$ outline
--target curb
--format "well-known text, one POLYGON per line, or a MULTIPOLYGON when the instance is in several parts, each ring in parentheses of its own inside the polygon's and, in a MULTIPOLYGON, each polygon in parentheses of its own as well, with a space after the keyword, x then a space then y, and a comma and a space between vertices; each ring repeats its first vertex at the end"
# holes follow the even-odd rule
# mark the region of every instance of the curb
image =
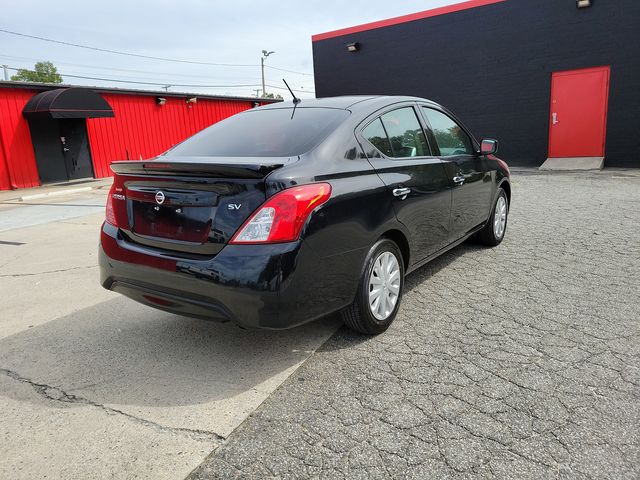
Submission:
POLYGON ((85 187, 71 188, 49 192, 44 193, 40 193, 18 197, 18 200, 22 202, 27 201, 43 198, 58 196, 93 190, 94 187, 87 186, 85 187))
POLYGON ((111 179, 99 179, 89 182, 80 182, 84 184, 75 186, 66 184, 51 185, 41 190, 40 186, 27 191, 23 191, 19 189, 7 191, 0 191, 0 203, 5 204, 25 202, 33 200, 79 193, 95 190, 109 189, 112 183, 111 179))

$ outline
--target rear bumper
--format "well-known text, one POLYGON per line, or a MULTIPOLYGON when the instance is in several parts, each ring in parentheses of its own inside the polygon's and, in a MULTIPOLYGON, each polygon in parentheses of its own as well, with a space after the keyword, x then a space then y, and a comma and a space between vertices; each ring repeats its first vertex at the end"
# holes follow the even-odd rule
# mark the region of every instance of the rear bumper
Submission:
POLYGON ((232 321, 244 327, 275 329, 289 328, 315 319, 344 307, 354 299, 359 269, 350 268, 350 261, 359 262, 360 252, 350 252, 347 258, 319 258, 313 250, 302 241, 283 244, 265 245, 227 245, 214 258, 192 259, 178 257, 126 241, 111 224, 105 223, 102 228, 99 255, 101 283, 105 288, 115 291, 146 305, 177 314, 218 321, 232 321), (330 269, 341 268, 342 281, 336 288, 335 275, 327 275, 330 269))

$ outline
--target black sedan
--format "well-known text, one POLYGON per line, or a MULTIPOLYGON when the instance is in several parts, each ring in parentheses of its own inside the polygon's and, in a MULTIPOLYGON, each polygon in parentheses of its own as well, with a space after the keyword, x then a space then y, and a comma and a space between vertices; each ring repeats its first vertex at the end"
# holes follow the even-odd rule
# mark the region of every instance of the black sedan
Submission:
POLYGON ((340 310, 347 326, 372 335, 386 330, 399 310, 405 275, 472 236, 485 245, 497 246, 504 238, 511 195, 510 174, 507 165, 495 156, 497 141, 486 139, 479 142, 451 112, 436 103, 416 97, 363 96, 330 98, 273 104, 243 112, 213 125, 152 160, 113 162, 114 176, 101 233, 100 261, 102 285, 147 305, 178 314, 237 323, 242 326, 276 329, 289 328, 340 310))

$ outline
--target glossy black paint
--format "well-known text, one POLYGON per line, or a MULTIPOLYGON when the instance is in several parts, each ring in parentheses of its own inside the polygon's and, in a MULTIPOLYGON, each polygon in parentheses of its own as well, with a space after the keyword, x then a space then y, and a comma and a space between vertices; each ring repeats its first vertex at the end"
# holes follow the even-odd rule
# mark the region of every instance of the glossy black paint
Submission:
MULTIPOLYGON (((243 182, 250 171, 260 171, 252 183, 267 198, 286 187, 315 182, 329 182, 332 188, 331 199, 311 214, 297 242, 269 245, 227 245, 230 230, 225 231, 225 239, 214 254, 201 246, 189 252, 174 250, 169 242, 145 243, 130 237, 127 231, 105 223, 102 228, 100 260, 102 285, 146 304, 176 313, 224 321, 231 320, 248 327, 286 328, 310 321, 345 307, 353 301, 367 252, 380 236, 388 236, 398 244, 403 254, 406 270, 411 271, 465 239, 486 223, 499 186, 507 188, 510 196, 509 172, 505 163, 492 156, 471 155, 467 158, 440 158, 431 146, 431 155, 397 160, 384 157, 360 136, 361 129, 383 112, 401 106, 442 108, 424 99, 406 97, 338 97, 318 100, 303 100, 296 108, 314 107, 339 108, 350 111, 350 116, 314 149, 296 158, 274 161, 267 158, 224 160, 229 165, 243 165, 239 170, 224 170, 219 158, 199 157, 188 162, 165 155, 152 162, 119 162, 113 167, 125 180, 131 174, 134 183, 146 178, 156 186, 169 182, 180 183, 183 190, 199 185, 243 182), (462 172, 468 180, 461 188, 453 184, 451 176, 462 172), (396 187, 410 187, 412 192, 404 199, 393 194, 396 187), (261 170, 266 164, 273 167, 267 172, 261 170)), ((290 104, 276 104, 260 108, 292 108, 290 104)), ((426 122, 421 118, 430 145, 433 141, 426 122)))

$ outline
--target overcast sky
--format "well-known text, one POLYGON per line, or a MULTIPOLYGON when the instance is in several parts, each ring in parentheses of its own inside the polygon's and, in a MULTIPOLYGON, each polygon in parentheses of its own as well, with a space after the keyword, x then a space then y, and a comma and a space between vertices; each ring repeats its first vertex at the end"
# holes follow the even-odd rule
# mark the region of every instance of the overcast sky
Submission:
MULTIPOLYGON (((314 96, 311 36, 318 33, 457 3, 462 0, 407 0, 392 2, 385 0, 321 0, 264 2, 243 0, 144 0, 85 2, 62 0, 19 0, 5 3, 0 18, 0 29, 106 49, 158 57, 215 63, 242 64, 250 66, 223 66, 197 65, 139 58, 90 50, 21 37, 0 32, 0 63, 16 68, 32 68, 36 61, 49 60, 56 64, 66 83, 75 84, 159 90, 164 85, 173 85, 169 91, 177 91, 232 95, 255 96, 260 83, 260 56, 263 49, 276 51, 268 59, 266 65, 301 72, 291 73, 266 68, 266 84, 283 87, 281 78, 286 78, 292 88, 305 92, 302 97, 314 96), (148 85, 64 77, 65 74, 101 78, 155 83, 148 85), (180 84, 195 85, 224 85, 216 88, 176 86, 180 84), (243 87, 231 87, 225 85, 252 85, 243 87)), ((267 87, 267 91, 290 96, 281 90, 267 87)))

